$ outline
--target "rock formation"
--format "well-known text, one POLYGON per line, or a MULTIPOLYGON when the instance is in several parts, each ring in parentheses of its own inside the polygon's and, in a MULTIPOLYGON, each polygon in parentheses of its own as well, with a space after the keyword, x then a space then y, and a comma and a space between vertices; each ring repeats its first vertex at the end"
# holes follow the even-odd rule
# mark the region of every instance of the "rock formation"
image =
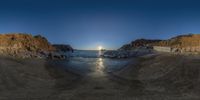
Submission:
POLYGON ((164 48, 170 48, 170 52, 181 53, 190 53, 195 54, 200 53, 200 34, 188 34, 186 35, 180 35, 167 40, 156 40, 142 39, 138 39, 134 41, 133 41, 129 44, 124 45, 118 50, 126 50, 124 51, 129 50, 135 50, 139 49, 141 52, 141 46, 143 49, 146 48, 152 49, 153 47, 164 48))
POLYGON ((133 41, 129 44, 124 45, 118 50, 131 50, 137 48, 137 47, 146 46, 150 44, 159 42, 162 40, 157 40, 143 39, 138 39, 134 41, 133 41))
POLYGON ((11 34, 0 34, 0 54, 3 55, 8 55, 20 57, 24 58, 37 57, 44 57, 50 52, 55 51, 55 48, 50 44, 46 38, 39 35, 35 36, 29 35, 31 34, 17 33, 13 33, 11 34))
POLYGON ((155 43, 154 43, 151 45, 158 46, 167 46, 172 48, 176 48, 178 51, 183 52, 200 52, 200 34, 190 34, 186 35, 180 35, 172 38, 168 40, 162 41, 155 43))
POLYGON ((70 45, 60 44, 55 44, 52 46, 56 48, 56 51, 61 52, 73 51, 73 49, 70 45))

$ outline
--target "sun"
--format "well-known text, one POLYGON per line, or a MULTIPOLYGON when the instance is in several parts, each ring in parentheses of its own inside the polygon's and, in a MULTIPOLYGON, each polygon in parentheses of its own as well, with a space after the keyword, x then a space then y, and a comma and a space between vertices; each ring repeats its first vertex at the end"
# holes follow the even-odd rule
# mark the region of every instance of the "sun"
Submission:
POLYGON ((98 46, 98 50, 102 50, 102 46, 98 46))

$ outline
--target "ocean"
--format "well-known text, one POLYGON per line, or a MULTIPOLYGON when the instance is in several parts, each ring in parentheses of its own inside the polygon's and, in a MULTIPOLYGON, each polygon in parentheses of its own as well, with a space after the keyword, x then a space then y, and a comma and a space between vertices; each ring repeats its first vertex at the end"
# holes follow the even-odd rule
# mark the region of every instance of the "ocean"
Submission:
POLYGON ((127 64, 132 63, 133 63, 134 59, 135 58, 119 59, 103 58, 99 55, 101 55, 105 52, 104 51, 90 50, 76 50, 72 53, 67 54, 70 55, 70 59, 67 61, 66 61, 63 63, 65 68, 70 71, 75 71, 80 74, 91 75, 92 72, 94 76, 95 75, 105 75, 110 72, 116 71, 124 67, 126 67, 127 64))

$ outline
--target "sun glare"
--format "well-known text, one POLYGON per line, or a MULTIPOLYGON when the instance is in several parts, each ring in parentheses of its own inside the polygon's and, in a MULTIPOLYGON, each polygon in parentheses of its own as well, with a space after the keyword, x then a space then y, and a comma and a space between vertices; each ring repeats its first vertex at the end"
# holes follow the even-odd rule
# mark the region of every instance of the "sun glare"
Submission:
POLYGON ((98 46, 98 50, 102 50, 102 46, 98 46))

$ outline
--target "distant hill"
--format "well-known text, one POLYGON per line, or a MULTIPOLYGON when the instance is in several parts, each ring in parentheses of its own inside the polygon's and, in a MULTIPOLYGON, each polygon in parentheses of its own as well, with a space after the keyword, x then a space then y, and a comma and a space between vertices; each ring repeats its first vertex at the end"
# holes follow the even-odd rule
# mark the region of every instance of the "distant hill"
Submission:
POLYGON ((33 36, 29 34, 19 33, 13 33, 11 34, 0 34, 0 54, 7 55, 18 56, 23 57, 27 57, 38 56, 40 54, 47 52, 54 51, 55 49, 48 41, 45 37, 43 37, 40 35, 33 36))
POLYGON ((144 39, 138 39, 136 40, 131 42, 131 43, 123 45, 119 50, 129 50, 139 47, 144 46, 155 43, 162 41, 163 40, 158 40, 144 39))

